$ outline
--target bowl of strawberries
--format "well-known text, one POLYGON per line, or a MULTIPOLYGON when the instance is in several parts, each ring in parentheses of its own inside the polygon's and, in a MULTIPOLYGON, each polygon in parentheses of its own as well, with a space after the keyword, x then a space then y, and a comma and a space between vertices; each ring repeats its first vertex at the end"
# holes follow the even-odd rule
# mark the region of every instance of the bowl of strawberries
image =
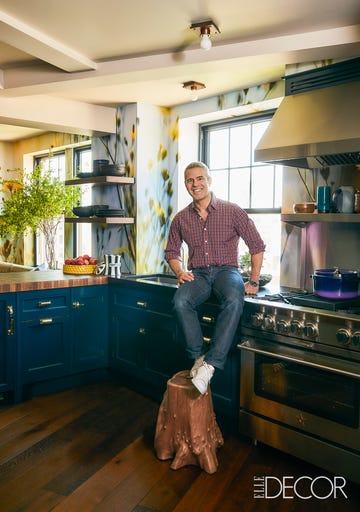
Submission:
POLYGON ((96 268, 98 262, 97 259, 86 254, 70 259, 66 259, 63 266, 63 274, 71 274, 75 275, 82 274, 95 274, 96 268))

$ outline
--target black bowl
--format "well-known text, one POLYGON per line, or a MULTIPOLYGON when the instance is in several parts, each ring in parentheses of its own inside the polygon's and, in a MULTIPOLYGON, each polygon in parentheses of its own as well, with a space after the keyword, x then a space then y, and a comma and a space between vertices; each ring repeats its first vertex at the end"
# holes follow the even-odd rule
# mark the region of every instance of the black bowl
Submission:
POLYGON ((74 207, 72 210, 75 215, 79 217, 90 217, 94 215, 94 206, 90 205, 92 206, 82 206, 74 207))
POLYGON ((107 210, 109 209, 109 205, 94 205, 93 208, 94 211, 94 215, 97 215, 98 212, 102 210, 107 210))

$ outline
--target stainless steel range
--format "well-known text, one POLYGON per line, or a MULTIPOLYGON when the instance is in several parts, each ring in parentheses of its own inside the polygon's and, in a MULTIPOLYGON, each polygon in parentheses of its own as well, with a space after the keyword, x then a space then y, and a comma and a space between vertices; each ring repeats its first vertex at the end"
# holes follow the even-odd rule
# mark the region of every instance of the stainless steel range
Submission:
POLYGON ((360 301, 356 299, 351 301, 327 301, 309 294, 288 293, 262 298, 247 299, 242 320, 242 339, 238 346, 241 352, 240 417, 240 431, 245 435, 306 460, 322 468, 360 484, 360 301))

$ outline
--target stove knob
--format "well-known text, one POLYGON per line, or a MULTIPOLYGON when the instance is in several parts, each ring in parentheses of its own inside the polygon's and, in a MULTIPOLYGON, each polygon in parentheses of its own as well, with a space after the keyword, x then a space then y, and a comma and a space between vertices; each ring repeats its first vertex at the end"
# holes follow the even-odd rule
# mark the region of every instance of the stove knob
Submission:
POLYGON ((252 314, 250 319, 252 327, 260 327, 262 324, 263 319, 263 315, 261 313, 257 312, 253 314, 252 314))
POLYGON ((311 323, 306 323, 304 327, 304 334, 305 336, 310 338, 314 338, 317 336, 318 332, 317 326, 315 324, 311 323))
POLYGON ((278 322, 277 320, 276 327, 277 331, 282 334, 285 334, 289 332, 290 326, 289 322, 285 320, 279 320, 278 322))
POLYGON ((302 334, 304 327, 304 322, 299 320, 292 320, 290 323, 290 332, 294 335, 298 335, 302 334))
POLYGON ((352 336, 352 341, 354 345, 360 345, 360 331, 355 331, 352 336))
POLYGON ((263 325, 266 330, 274 330, 275 326, 275 317, 272 315, 266 315, 264 318, 263 325))
POLYGON ((348 329, 342 328, 340 328, 336 333, 336 337, 337 341, 345 345, 350 345, 351 341, 351 333, 348 329))

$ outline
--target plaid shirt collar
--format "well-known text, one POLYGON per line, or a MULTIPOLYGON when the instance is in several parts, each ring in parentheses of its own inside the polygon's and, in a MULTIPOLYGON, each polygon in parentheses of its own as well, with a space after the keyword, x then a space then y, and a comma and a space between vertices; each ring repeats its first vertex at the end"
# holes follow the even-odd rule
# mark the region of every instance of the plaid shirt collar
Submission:
MULTIPOLYGON (((212 191, 211 194, 211 199, 207 209, 210 213, 210 209, 214 209, 216 210, 218 205, 218 201, 214 193, 212 191)), ((194 211, 195 212, 197 213, 195 206, 193 201, 190 205, 194 211)))

